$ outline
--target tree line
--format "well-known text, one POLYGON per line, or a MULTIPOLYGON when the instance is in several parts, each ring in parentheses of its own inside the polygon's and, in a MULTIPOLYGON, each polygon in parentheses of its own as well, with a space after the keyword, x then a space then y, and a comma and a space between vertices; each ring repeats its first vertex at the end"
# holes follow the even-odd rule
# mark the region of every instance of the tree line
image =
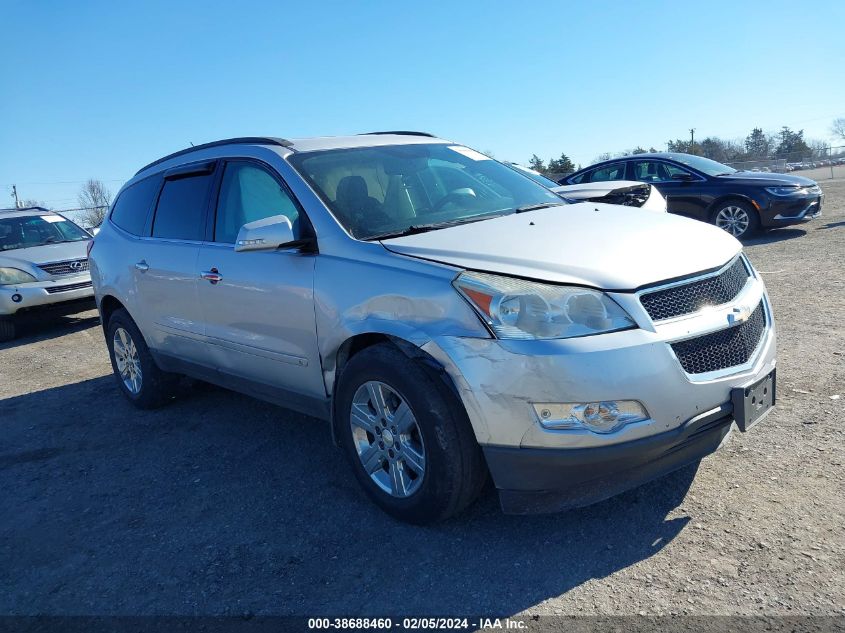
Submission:
MULTIPOLYGON (((777 159, 792 159, 797 161, 807 158, 821 158, 825 156, 829 146, 825 141, 805 138, 803 129, 795 131, 784 125, 779 132, 769 133, 758 127, 753 128, 745 138, 727 139, 715 136, 709 136, 700 141, 676 139, 667 142, 667 151, 698 155, 724 163, 731 163, 777 159)), ((580 169, 562 152, 559 159, 550 159, 547 163, 535 154, 529 159, 528 167, 543 174, 562 174, 569 173, 580 169)), ((652 146, 646 149, 640 145, 634 148, 615 153, 606 152, 595 157, 591 164, 619 157, 660 151, 652 146)), ((838 118, 831 124, 831 133, 836 137, 845 140, 845 118, 838 118)))

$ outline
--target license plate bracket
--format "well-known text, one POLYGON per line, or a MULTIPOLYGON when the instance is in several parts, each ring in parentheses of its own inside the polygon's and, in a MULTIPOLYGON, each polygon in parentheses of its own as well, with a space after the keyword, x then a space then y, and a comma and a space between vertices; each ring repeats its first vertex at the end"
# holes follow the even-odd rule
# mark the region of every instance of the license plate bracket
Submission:
POLYGON ((733 406, 734 418, 741 432, 746 432, 766 416, 775 404, 776 398, 776 372, 774 369, 771 373, 756 382, 744 387, 735 388, 731 390, 731 399, 733 406))

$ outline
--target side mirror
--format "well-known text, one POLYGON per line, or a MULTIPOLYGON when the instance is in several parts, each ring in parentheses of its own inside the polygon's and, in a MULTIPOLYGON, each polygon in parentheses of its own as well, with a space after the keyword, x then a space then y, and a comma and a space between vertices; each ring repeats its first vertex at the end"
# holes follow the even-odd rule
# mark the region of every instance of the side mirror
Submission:
POLYGON ((235 252, 249 251, 274 250, 280 246, 296 241, 294 236, 291 222, 289 218, 283 215, 277 215, 245 224, 240 229, 236 239, 235 252))
POLYGON ((687 173, 674 173, 671 178, 672 180, 681 181, 691 181, 695 179, 694 175, 687 173))

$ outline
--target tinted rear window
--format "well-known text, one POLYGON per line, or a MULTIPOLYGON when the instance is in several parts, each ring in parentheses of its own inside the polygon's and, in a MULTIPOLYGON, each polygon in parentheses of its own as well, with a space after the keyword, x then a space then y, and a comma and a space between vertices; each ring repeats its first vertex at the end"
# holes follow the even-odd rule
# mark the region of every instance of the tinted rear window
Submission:
POLYGON ((152 237, 201 241, 204 236, 205 213, 209 188, 212 178, 211 173, 170 180, 166 180, 158 202, 153 225, 152 237))
POLYGON ((160 182, 159 178, 153 177, 138 182, 125 189, 118 198, 111 213, 111 221, 122 229, 134 235, 142 235, 146 224, 148 214, 160 182))

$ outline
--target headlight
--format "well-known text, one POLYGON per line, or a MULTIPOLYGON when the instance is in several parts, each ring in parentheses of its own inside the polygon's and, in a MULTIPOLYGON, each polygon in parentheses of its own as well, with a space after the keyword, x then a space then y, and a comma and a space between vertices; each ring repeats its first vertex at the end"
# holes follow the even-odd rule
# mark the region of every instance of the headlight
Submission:
POLYGON ((799 194, 804 192, 801 187, 795 186, 786 186, 782 187, 767 187, 766 190, 769 193, 773 195, 782 197, 799 194))
POLYGON ((586 288, 566 286, 556 286, 507 277, 475 272, 466 272, 459 275, 453 283, 456 288, 474 307, 499 339, 557 339, 584 336, 632 328, 636 325, 623 309, 604 293, 586 288))
POLYGON ((31 274, 19 269, 13 268, 4 268, 0 267, 0 285, 8 285, 33 282, 37 279, 31 274))

